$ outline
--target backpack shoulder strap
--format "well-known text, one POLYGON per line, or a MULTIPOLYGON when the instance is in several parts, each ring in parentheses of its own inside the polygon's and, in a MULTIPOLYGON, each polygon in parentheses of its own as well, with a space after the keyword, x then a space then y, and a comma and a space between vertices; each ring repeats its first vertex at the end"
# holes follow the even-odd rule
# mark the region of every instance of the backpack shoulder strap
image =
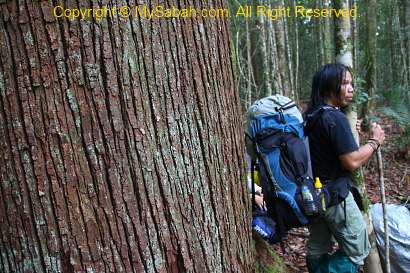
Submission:
POLYGON ((256 203, 255 198, 256 200, 255 193, 256 195, 255 190, 255 162, 253 158, 251 161, 251 184, 252 200, 252 211, 255 206, 256 206, 256 203))
POLYGON ((331 106, 324 105, 314 111, 310 114, 309 113, 306 117, 305 123, 304 130, 305 135, 308 135, 315 126, 322 116, 325 111, 330 111, 335 110, 335 108, 331 106))

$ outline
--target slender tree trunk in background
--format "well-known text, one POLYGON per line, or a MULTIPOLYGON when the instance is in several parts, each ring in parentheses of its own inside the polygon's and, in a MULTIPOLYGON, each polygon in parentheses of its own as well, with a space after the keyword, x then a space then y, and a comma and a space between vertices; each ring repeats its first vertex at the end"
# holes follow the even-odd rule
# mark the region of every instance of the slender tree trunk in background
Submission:
MULTIPOLYGON (((410 1, 406 0, 403 0, 402 3, 403 3, 404 11, 404 25, 405 39, 405 43, 406 51, 405 49, 406 54, 407 66, 407 90, 409 90, 410 88, 410 1)), ((407 92, 409 100, 409 104, 410 102, 410 90, 407 92)))
POLYGON ((253 73, 252 67, 251 46, 250 34, 249 27, 249 20, 245 20, 246 32, 246 56, 247 60, 246 64, 247 68, 247 73, 246 78, 247 76, 247 80, 246 87, 247 85, 246 91, 247 89, 246 109, 249 109, 252 103, 252 71, 253 73))
MULTIPOLYGON (((315 40, 318 41, 323 41, 319 43, 314 43, 316 48, 315 52, 317 53, 316 55, 316 59, 318 59, 318 63, 317 67, 319 67, 324 64, 324 53, 324 45, 323 43, 324 39, 323 35, 324 35, 322 20, 325 18, 321 18, 321 20, 319 20, 315 19, 313 25, 314 23, 315 33, 315 40)), ((313 4, 315 9, 320 9, 322 5, 322 0, 314 0, 313 4)))
MULTIPOLYGON (((274 92, 271 92, 276 94, 278 93, 283 95, 283 91, 281 87, 280 80, 280 76, 278 72, 277 57, 277 48, 275 34, 275 30, 273 26, 272 20, 268 20, 268 27, 270 35, 268 40, 270 56, 271 75, 272 83, 274 92)), ((268 7, 271 7, 270 3, 268 7)))
MULTIPOLYGON (((275 31, 275 35, 277 50, 277 55, 278 73, 280 76, 280 87, 282 92, 285 96, 289 96, 291 93, 291 89, 288 71, 287 56, 285 40, 285 31, 283 17, 273 21, 275 31)), ((282 2, 279 0, 275 0, 275 7, 283 7, 282 2)))
POLYGON ((398 18, 397 17, 400 33, 400 49, 403 67, 402 70, 402 75, 403 79, 402 82, 402 86, 406 88, 408 85, 409 87, 408 76, 409 73, 408 68, 407 57, 409 53, 410 52, 406 51, 407 48, 407 44, 406 39, 407 37, 405 21, 405 8, 403 4, 400 0, 397 0, 398 9, 400 9, 400 12, 398 18))
POLYGON ((0 272, 251 272, 252 260, 248 193, 243 178, 243 131, 238 93, 235 89, 230 56, 229 26, 225 19, 157 20, 110 18, 99 21, 55 20, 50 2, 26 1, 9 1, 0 5, 0 272))
POLYGON ((362 117, 364 121, 364 125, 366 128, 370 128, 369 120, 369 116, 372 115, 375 108, 375 96, 377 76, 376 67, 376 63, 377 59, 376 54, 377 50, 376 43, 377 43, 376 36, 376 29, 377 25, 376 18, 376 10, 377 0, 367 0, 366 26, 366 30, 365 63, 365 72, 366 88, 368 96, 368 99, 366 103, 363 108, 362 117))
MULTIPOLYGON (((263 67, 262 66, 263 72, 263 80, 262 97, 264 97, 272 94, 271 86, 270 81, 270 74, 268 62, 267 42, 267 38, 270 33, 267 34, 267 25, 265 21, 265 17, 261 15, 261 16, 258 17, 258 22, 260 37, 261 55, 263 67)), ((259 4, 261 5, 265 5, 264 1, 260 1, 259 4)), ((268 20, 270 20, 269 17, 268 20)))
POLYGON ((390 53, 393 65, 392 68, 392 79, 393 85, 395 85, 399 83, 400 79, 400 72, 399 74, 400 68, 400 60, 397 53, 398 42, 397 36, 398 38, 397 28, 393 25, 397 23, 394 17, 395 15, 396 17, 396 8, 394 4, 391 4, 390 12, 392 17, 388 19, 388 23, 390 24, 390 32, 392 33, 391 46, 390 51, 391 49, 391 53, 390 53))
POLYGON ((399 85, 405 86, 407 82, 406 65, 406 59, 407 61, 406 53, 405 44, 402 30, 401 29, 400 17, 399 8, 400 8, 399 4, 399 0, 393 0, 391 5, 393 10, 393 25, 394 31, 397 35, 397 41, 399 45, 399 50, 400 56, 397 61, 397 72, 398 78, 396 83, 401 84, 399 85))
MULTIPOLYGON (((365 272, 370 273, 382 273, 380 259, 377 248, 373 226, 369 209, 370 204, 366 190, 363 172, 362 168, 359 168, 359 170, 355 172, 354 183, 362 195, 365 210, 363 214, 368 226, 369 236, 370 242, 372 247, 369 255, 365 260, 365 272)), ((350 17, 338 17, 335 22, 336 34, 335 48, 336 62, 344 64, 352 68, 353 60, 351 50, 352 45, 351 36, 350 17)), ((359 143, 359 138, 358 133, 355 128, 355 125, 357 121, 357 115, 356 110, 349 106, 350 109, 347 109, 347 114, 351 127, 353 133, 356 139, 357 143, 359 143)), ((334 5, 336 9, 343 8, 349 8, 349 4, 348 0, 334 0, 334 5)))
MULTIPOLYGON (((322 36, 323 38, 323 64, 330 63, 334 62, 333 53, 334 52, 332 44, 333 32, 331 26, 330 18, 326 17, 322 18, 321 18, 320 23, 322 26, 321 22, 323 22, 322 30, 323 32, 322 36)), ((322 8, 326 9, 330 9, 331 7, 331 0, 323 0, 322 8)))
MULTIPOLYGON (((254 97, 259 98, 264 95, 263 90, 264 81, 263 76, 264 78, 263 58, 261 50, 260 51, 261 45, 261 31, 262 25, 261 27, 260 21, 256 16, 254 21, 252 18, 248 18, 245 20, 249 20, 249 26, 251 46, 251 54, 252 66, 254 89, 254 97)), ((252 5, 253 10, 257 10, 256 9, 259 4, 259 1, 254 1, 249 5, 252 5)))
MULTIPOLYGON (((352 47, 353 61, 353 67, 356 67, 354 68, 359 69, 358 64, 358 54, 357 54, 359 46, 358 43, 359 38, 358 35, 358 29, 359 25, 357 21, 359 19, 357 18, 350 18, 351 27, 352 39, 353 49, 352 47)), ((351 0, 351 6, 352 8, 355 7, 358 9, 356 0, 351 0)))
MULTIPOLYGON (((295 37, 294 41, 295 49, 294 47, 295 56, 295 60, 294 79, 294 90, 295 98, 294 98, 298 103, 299 101, 299 60, 299 36, 298 21, 296 18, 292 18, 294 19, 294 33, 295 37)), ((293 3, 293 8, 294 10, 297 3, 296 0, 295 0, 291 3, 293 3)))
MULTIPOLYGON (((289 30, 288 32, 289 25, 287 17, 283 17, 284 31, 285 43, 286 47, 285 47, 287 60, 286 65, 287 63, 287 76, 289 83, 288 82, 290 91, 288 95, 290 97, 295 100, 294 86, 293 65, 292 54, 289 39, 289 30)), ((282 2, 282 6, 284 6, 283 1, 282 2)))
MULTIPOLYGON (((406 0, 403 0, 403 2, 405 13, 405 19, 404 17, 405 25, 406 45, 407 65, 407 90, 410 90, 410 1, 406 0)), ((410 103, 410 91, 408 91, 407 94, 407 101, 409 105, 410 103)))
POLYGON ((388 11, 389 13, 386 19, 386 31, 388 43, 388 70, 390 82, 391 83, 385 84, 385 87, 390 87, 396 83, 395 79, 395 75, 394 68, 395 70, 394 63, 394 51, 395 45, 394 40, 395 42, 392 24, 393 11, 390 8, 388 11))

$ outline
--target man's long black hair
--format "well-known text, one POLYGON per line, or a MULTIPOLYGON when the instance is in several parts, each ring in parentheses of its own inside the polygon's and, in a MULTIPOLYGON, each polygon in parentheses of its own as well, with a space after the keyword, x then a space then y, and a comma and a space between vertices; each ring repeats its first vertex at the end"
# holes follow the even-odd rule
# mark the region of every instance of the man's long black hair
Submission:
POLYGON ((311 97, 306 114, 312 113, 316 109, 325 104, 326 100, 327 100, 333 96, 340 97, 341 87, 343 79, 345 76, 346 72, 351 72, 349 68, 342 64, 326 64, 319 69, 316 73, 313 78, 312 85, 311 97))

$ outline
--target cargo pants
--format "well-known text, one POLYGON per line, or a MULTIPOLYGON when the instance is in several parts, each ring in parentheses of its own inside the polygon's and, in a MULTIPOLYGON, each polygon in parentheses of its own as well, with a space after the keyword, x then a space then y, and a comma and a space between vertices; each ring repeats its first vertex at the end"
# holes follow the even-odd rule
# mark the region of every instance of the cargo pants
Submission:
POLYGON ((309 227, 310 235, 307 245, 307 265, 310 273, 355 273, 364 260, 370 252, 370 244, 368 238, 367 226, 359 209, 351 193, 349 193, 345 200, 337 205, 328 208, 323 219, 318 220, 309 227), (332 236, 338 243, 340 249, 330 256, 328 253, 332 247, 332 236))

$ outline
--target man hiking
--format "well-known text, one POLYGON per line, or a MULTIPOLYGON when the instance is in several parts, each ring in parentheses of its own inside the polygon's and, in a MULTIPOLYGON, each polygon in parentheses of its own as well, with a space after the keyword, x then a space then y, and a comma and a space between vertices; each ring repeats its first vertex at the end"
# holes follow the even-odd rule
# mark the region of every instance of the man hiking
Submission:
POLYGON ((363 145, 359 147, 355 141, 347 118, 343 112, 344 108, 352 102, 353 94, 352 74, 347 67, 341 64, 327 64, 320 68, 313 78, 311 100, 305 115, 307 119, 306 133, 309 137, 310 151, 314 177, 318 177, 330 192, 330 203, 323 217, 314 222, 309 228, 310 236, 307 245, 307 266, 310 273, 335 272, 356 272, 369 252, 370 246, 365 222, 350 190, 352 179, 352 172, 368 161, 384 140, 384 132, 378 124, 373 123, 371 130, 371 138, 363 145), (336 252, 330 255, 332 248, 332 237, 338 242, 339 248, 336 252))

